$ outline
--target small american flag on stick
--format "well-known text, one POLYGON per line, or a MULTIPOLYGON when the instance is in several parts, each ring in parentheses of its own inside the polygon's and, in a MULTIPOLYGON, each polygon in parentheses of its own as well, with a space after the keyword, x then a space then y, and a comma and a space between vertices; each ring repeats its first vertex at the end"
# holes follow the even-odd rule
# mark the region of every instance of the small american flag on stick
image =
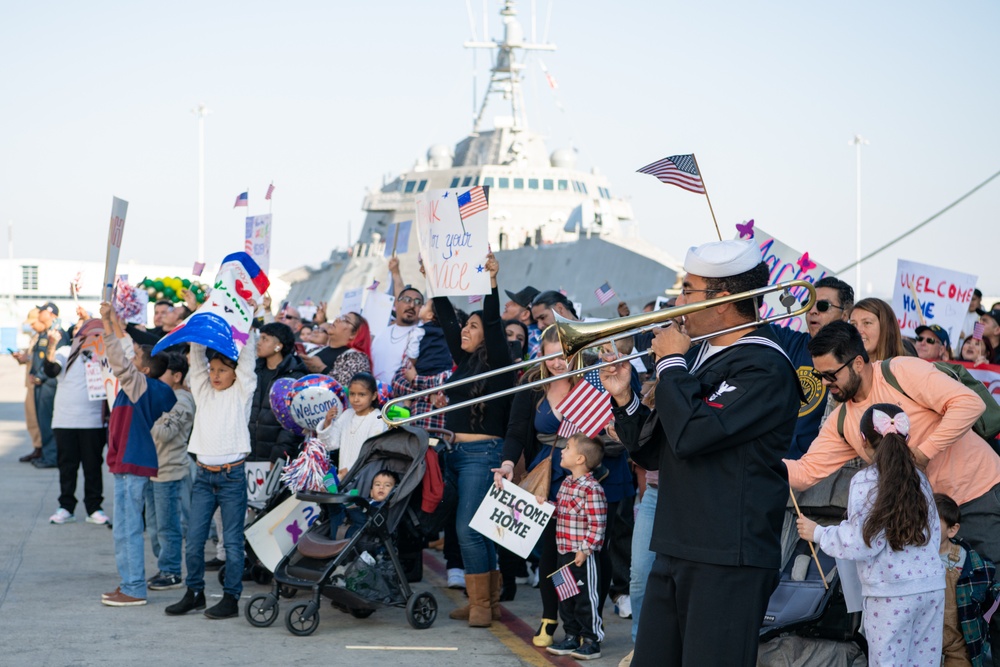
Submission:
POLYGON ((975 322, 973 331, 972 338, 978 340, 982 340, 984 332, 984 324, 981 322, 975 322))
POLYGON ((600 287, 595 290, 595 295, 602 306, 617 295, 616 294, 608 282, 604 282, 600 287))
POLYGON ((689 191, 705 195, 705 188, 694 158, 694 154, 671 156, 650 164, 636 171, 652 175, 663 183, 675 185, 689 191))
POLYGON ((608 396, 601 383, 598 370, 592 370, 584 375, 583 380, 579 381, 556 408, 564 417, 557 434, 561 437, 568 437, 581 431, 590 437, 596 436, 612 420, 612 411, 608 396))
POLYGON ((559 600, 562 601, 579 594, 580 590, 572 574, 569 570, 569 563, 550 575, 559 600))
POLYGON ((460 216, 462 221, 480 212, 488 209, 488 202, 484 190, 482 186, 476 186, 466 192, 459 195, 457 199, 460 216))

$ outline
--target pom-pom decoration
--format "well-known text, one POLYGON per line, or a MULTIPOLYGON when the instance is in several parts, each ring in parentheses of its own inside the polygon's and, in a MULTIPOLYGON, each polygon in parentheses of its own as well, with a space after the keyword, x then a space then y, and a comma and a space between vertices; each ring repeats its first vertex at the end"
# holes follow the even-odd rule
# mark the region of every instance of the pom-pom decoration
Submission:
POLYGON ((112 301, 113 310, 121 320, 129 323, 146 324, 146 311, 149 300, 147 292, 140 288, 138 289, 130 284, 125 280, 119 279, 112 301))
POLYGON ((309 439, 304 443, 301 454, 293 461, 284 467, 280 478, 292 491, 325 491, 324 478, 330 469, 330 463, 327 452, 323 444, 315 439, 309 439))

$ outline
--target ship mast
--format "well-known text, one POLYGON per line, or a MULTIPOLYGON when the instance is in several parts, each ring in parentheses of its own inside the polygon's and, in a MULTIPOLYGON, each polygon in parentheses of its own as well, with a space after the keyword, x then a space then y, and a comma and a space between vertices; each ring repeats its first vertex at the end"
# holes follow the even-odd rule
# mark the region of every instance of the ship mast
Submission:
POLYGON ((500 12, 504 26, 503 41, 498 42, 494 40, 481 42, 469 41, 464 43, 465 48, 497 49, 489 83, 474 124, 473 132, 477 134, 481 131, 486 108, 491 95, 498 94, 511 105, 512 131, 516 133, 527 129, 527 120, 523 97, 521 73, 525 66, 523 60, 518 62, 515 50, 530 51, 556 51, 556 45, 525 42, 522 27, 516 17, 515 0, 506 0, 503 8, 500 12))

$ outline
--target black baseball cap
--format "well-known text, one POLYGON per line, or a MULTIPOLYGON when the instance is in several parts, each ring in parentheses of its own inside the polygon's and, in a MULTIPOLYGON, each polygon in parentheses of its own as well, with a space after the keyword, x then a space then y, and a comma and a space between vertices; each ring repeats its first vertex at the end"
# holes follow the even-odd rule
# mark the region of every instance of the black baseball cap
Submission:
POLYGON ((523 308, 530 308, 531 303, 535 296, 539 294, 539 290, 531 286, 527 286, 517 293, 506 290, 505 291, 511 301, 523 308))
POLYGON ((51 312, 54 316, 59 316, 59 309, 57 305, 52 302, 47 302, 42 305, 37 307, 39 311, 47 311, 51 312))

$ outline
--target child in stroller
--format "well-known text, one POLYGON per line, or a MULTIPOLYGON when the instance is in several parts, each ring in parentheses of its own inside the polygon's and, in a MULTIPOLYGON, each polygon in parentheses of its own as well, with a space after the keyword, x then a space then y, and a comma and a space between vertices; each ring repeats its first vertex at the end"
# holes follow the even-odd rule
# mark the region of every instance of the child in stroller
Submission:
POLYGON ((437 615, 437 603, 431 592, 411 590, 399 558, 394 532, 413 506, 419 507, 421 486, 426 466, 428 435, 421 429, 402 427, 374 436, 365 442, 354 465, 343 478, 341 491, 372 489, 374 481, 386 471, 395 473, 399 480, 381 501, 347 493, 299 492, 296 496, 301 500, 339 509, 346 503, 353 503, 364 518, 356 532, 344 540, 330 539, 329 519, 318 519, 275 568, 272 592, 252 597, 245 609, 246 618, 253 625, 266 628, 276 620, 279 609, 279 591, 288 587, 310 591, 311 599, 292 606, 285 619, 287 629, 295 635, 309 635, 317 629, 322 596, 331 599, 333 606, 364 619, 381 606, 405 607, 407 619, 415 629, 431 627, 437 615))
MULTIPOLYGON (((349 524, 345 535, 346 539, 353 537, 363 526, 366 520, 365 512, 354 503, 349 503, 343 506, 343 512, 332 510, 328 511, 330 531, 330 537, 336 539, 338 530, 342 524, 345 513, 349 524)), ((399 482, 399 476, 390 469, 382 469, 373 478, 368 496, 368 501, 371 506, 377 508, 384 502, 399 482)))

